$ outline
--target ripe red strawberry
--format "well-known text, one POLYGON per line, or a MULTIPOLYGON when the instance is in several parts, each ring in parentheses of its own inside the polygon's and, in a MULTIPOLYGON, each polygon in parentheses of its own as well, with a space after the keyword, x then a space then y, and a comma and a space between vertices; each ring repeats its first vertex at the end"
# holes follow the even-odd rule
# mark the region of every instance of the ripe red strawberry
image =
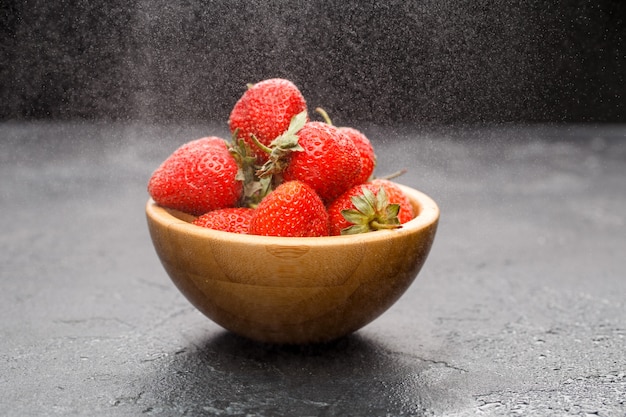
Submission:
POLYGON ((396 183, 386 179, 378 178, 380 179, 375 179, 370 182, 372 189, 377 189, 382 186, 385 190, 390 203, 395 203, 400 205, 400 209, 398 216, 400 223, 403 224, 413 219, 417 213, 415 213, 412 205, 409 199, 396 183))
POLYGON ((208 212, 197 218, 192 223, 192 224, 203 227, 218 230, 236 233, 244 234, 248 233, 252 216, 254 211, 252 208, 240 207, 229 207, 208 212))
POLYGON ((349 127, 339 127, 338 130, 350 138, 356 146, 360 155, 362 168, 360 174, 355 179, 353 183, 355 185, 361 184, 367 182, 372 177, 376 164, 376 156, 372 145, 368 138, 363 133, 356 129, 349 127))
POLYGON ((263 145, 267 146, 288 128, 291 120, 296 115, 307 110, 306 101, 296 85, 287 79, 274 78, 262 81, 250 86, 248 90, 243 94, 233 107, 229 119, 229 125, 231 134, 238 130, 237 135, 252 146, 260 162, 267 161, 267 154, 258 149, 251 138, 253 134, 263 145))
POLYGON ((216 137, 206 137, 186 143, 173 152, 153 173, 148 184, 148 192, 157 204, 195 215, 200 215, 210 211, 236 205, 242 195, 242 182, 236 179, 238 168, 236 161, 230 153, 226 143, 223 139, 216 137))
POLYGON ((358 150, 353 142, 335 127, 321 122, 307 122, 298 133, 298 142, 303 150, 291 153, 287 165, 282 172, 283 180, 288 181, 296 180, 304 182, 313 188, 325 203, 331 202, 353 185, 355 179, 361 171, 361 163, 358 150))
MULTIPOLYGON (((367 182, 372 177, 376 164, 376 156, 372 145, 369 139, 360 131, 351 127, 338 127, 338 130, 346 135, 353 141, 357 148, 361 159, 362 167, 360 174, 354 179, 353 186, 367 182)), ((332 125, 332 121, 325 110, 321 108, 316 108, 316 112, 322 115, 326 123, 332 125)))
POLYGON ((251 221, 249 233, 256 235, 294 237, 328 236, 328 214, 321 199, 312 188, 300 181, 289 181, 281 184, 262 200, 254 211, 251 221))
POLYGON ((354 186, 347 191, 329 205, 328 209, 331 235, 362 233, 382 229, 397 228, 413 218, 413 209, 409 199, 395 183, 387 180, 375 180, 371 182, 354 186))

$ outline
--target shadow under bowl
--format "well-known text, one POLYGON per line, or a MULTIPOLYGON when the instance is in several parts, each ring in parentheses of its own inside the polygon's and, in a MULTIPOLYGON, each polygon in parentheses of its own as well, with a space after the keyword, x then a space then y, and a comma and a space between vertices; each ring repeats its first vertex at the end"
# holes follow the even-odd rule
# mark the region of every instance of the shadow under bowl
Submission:
POLYGON ((358 235, 302 238, 254 236, 217 231, 190 224, 194 217, 158 205, 150 198, 147 203, 146 212, 150 234, 158 257, 173 282, 192 305, 217 324, 237 334, 257 341, 281 344, 299 344, 327 342, 358 330, 379 316, 397 301, 414 280, 426 260, 435 236, 439 217, 439 207, 430 197, 412 188, 401 186, 411 201, 417 216, 398 229, 377 231, 358 235))

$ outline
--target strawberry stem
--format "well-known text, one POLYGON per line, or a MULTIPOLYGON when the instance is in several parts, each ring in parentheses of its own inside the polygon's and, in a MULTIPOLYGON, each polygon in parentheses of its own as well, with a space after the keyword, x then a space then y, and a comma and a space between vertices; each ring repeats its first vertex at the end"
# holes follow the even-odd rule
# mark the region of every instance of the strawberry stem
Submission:
POLYGON ((261 150, 267 154, 271 154, 272 150, 273 149, 261 143, 258 139, 254 134, 250 134, 250 136, 256 146, 261 150))
POLYGON ((405 174, 405 173, 409 171, 405 168, 400 170, 382 177, 377 177, 377 179, 381 179, 390 180, 401 176, 405 174))
POLYGON ((322 116, 326 124, 327 123, 329 125, 333 125, 331 120, 329 116, 325 110, 323 108, 319 107, 314 110, 322 116))
POLYGON ((381 223, 376 220, 373 220, 370 224, 370 225, 373 230, 390 229, 395 229, 403 227, 399 224, 389 224, 381 223))
POLYGON ((386 229, 396 229, 402 227, 397 216, 401 205, 394 203, 389 203, 385 189, 381 186, 376 194, 371 190, 364 186, 362 189, 362 194, 351 197, 351 201, 354 208, 341 210, 341 213, 345 220, 351 225, 341 230, 341 234, 355 234, 386 229))
POLYGON ((260 143, 257 138, 251 135, 256 144, 260 149, 268 154, 269 158, 257 172, 257 176, 261 178, 280 173, 285 168, 288 163, 290 153, 304 151, 304 149, 299 143, 299 138, 297 134, 304 126, 307 122, 308 117, 306 110, 292 117, 290 124, 286 131, 277 137, 267 146, 260 143))

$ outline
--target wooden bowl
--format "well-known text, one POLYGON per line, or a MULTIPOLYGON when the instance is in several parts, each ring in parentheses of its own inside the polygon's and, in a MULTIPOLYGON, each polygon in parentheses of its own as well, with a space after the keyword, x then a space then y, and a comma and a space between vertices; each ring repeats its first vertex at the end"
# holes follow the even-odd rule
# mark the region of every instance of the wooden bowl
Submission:
POLYGON ((360 329, 386 311, 412 283, 425 261, 434 239, 439 217, 439 208, 429 196, 403 185, 418 215, 400 229, 345 236, 299 238, 244 235, 212 230, 189 224, 193 217, 159 206, 151 199, 147 202, 146 211, 150 234, 157 253, 165 269, 176 286, 195 307, 214 322, 235 333, 262 342, 285 344, 300 344, 330 341, 360 329))

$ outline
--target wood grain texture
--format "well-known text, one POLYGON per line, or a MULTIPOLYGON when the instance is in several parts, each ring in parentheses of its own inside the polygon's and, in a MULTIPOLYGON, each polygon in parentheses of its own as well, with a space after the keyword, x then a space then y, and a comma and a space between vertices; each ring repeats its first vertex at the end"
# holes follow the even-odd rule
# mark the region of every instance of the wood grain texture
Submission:
POLYGON ((439 218, 439 208, 431 198, 416 190, 402 186, 410 198, 418 215, 400 229, 348 236, 289 238, 242 235, 201 228, 189 223, 189 218, 175 211, 159 207, 150 199, 145 207, 151 237, 156 251, 167 273, 178 288, 197 309, 223 327, 243 336, 263 342, 297 344, 329 341, 355 331, 369 323, 390 307, 412 283, 427 258, 434 239, 439 218))

